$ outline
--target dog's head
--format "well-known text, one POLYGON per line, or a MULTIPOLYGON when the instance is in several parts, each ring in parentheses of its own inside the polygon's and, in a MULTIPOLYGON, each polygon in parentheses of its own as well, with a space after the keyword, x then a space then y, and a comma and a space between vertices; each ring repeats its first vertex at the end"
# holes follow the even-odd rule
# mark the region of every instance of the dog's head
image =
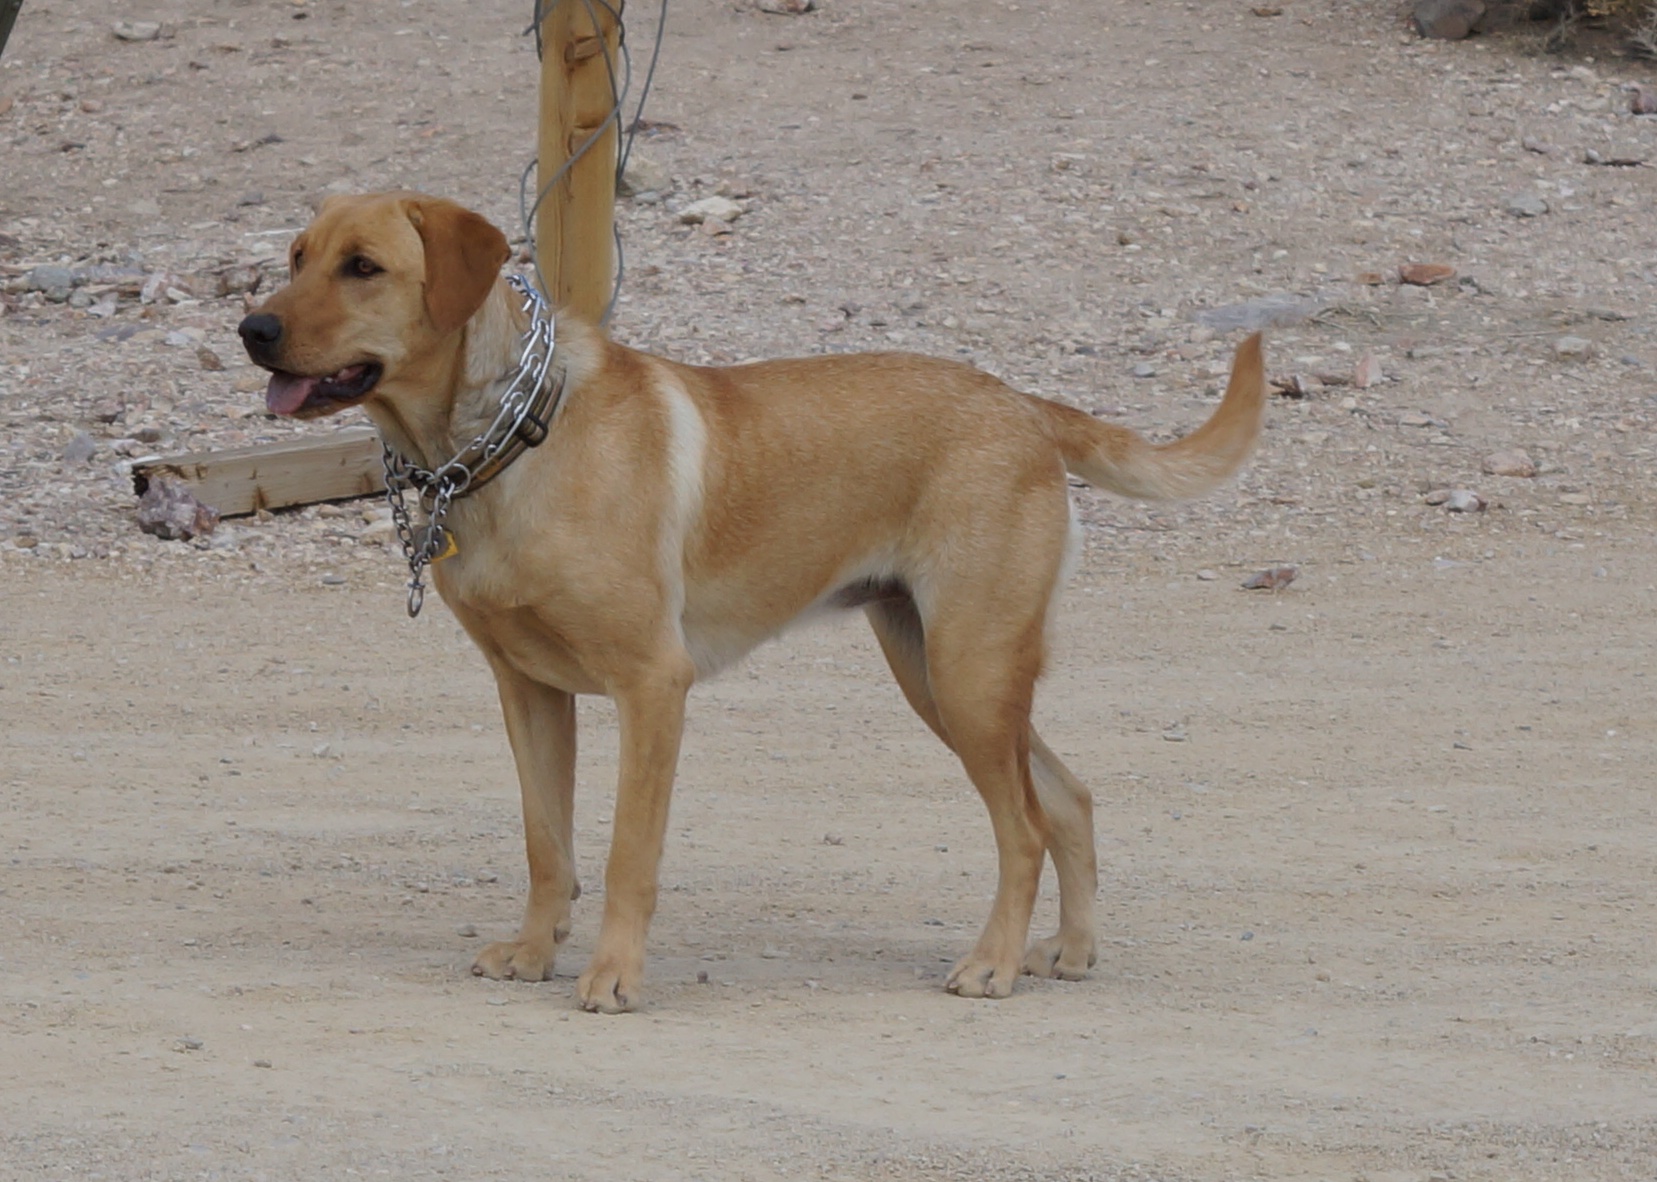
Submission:
POLYGON ((505 236, 484 218, 448 200, 402 192, 328 198, 311 224, 293 240, 289 253, 291 281, 240 323, 239 331, 251 360, 272 372, 265 400, 272 413, 308 418, 329 414, 372 397, 443 382, 443 353, 459 347, 459 332, 484 303, 510 253, 505 236))

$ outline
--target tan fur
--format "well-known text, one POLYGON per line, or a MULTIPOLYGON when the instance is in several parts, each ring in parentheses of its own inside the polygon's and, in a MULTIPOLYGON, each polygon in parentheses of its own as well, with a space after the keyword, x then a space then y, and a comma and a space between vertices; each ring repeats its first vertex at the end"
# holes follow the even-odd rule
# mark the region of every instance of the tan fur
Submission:
MULTIPOLYGON (((682 365, 627 349, 568 316, 557 333, 567 392, 548 439, 475 495, 456 502, 448 519, 460 553, 434 567, 434 585, 493 667, 521 782, 531 886, 518 938, 486 947, 473 969, 484 976, 544 979, 568 930, 575 885, 571 832, 575 739, 573 694, 609 694, 619 708, 621 763, 602 921, 594 954, 577 987, 584 1008, 614 1012, 636 1003, 688 688, 815 608, 863 606, 904 694, 929 727, 955 752, 988 807, 999 852, 999 882, 984 933, 948 977, 948 989, 966 996, 1007 996, 1020 970, 1076 979, 1093 963, 1096 874, 1090 795, 1030 727, 1030 707, 1050 611, 1074 533, 1065 472, 1132 497, 1194 496, 1212 488, 1243 463, 1260 430, 1265 398, 1259 337, 1242 344, 1222 406, 1193 434, 1168 446, 1016 390, 961 363, 897 354, 822 357, 715 368, 682 365), (1062 899, 1059 932, 1024 949, 1045 850, 1055 861, 1062 899)), ((278 367, 315 375, 374 360, 385 374, 362 404, 392 445, 426 466, 452 455, 491 416, 523 319, 504 281, 475 282, 498 271, 503 240, 483 233, 460 207, 411 193, 333 200, 298 240, 306 256, 292 283, 261 308, 284 327, 278 367), (341 260, 358 250, 386 267, 373 281, 342 279, 341 260)))

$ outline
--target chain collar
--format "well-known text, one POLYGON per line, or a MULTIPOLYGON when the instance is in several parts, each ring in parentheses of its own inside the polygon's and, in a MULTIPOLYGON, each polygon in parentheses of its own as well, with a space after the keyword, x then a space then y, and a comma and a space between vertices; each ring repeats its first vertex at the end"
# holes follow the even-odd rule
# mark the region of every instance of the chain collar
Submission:
POLYGON ((501 397, 500 408, 490 425, 450 459, 433 470, 417 467, 383 443, 386 496, 411 574, 408 586, 408 614, 417 617, 423 604, 425 567, 456 552, 456 544, 443 522, 451 502, 473 493, 502 472, 527 449, 539 446, 545 439, 563 394, 563 374, 552 375, 555 349, 555 319, 545 299, 528 281, 514 274, 508 281, 523 298, 523 308, 531 318, 515 373, 501 397), (415 524, 405 494, 416 489, 427 519, 423 525, 415 524))

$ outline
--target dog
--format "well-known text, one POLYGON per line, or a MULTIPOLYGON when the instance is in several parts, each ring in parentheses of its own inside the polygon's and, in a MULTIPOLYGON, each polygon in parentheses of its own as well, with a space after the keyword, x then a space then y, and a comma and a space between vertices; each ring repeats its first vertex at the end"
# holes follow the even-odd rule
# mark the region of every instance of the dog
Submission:
MULTIPOLYGON (((443 524, 453 552, 431 567, 434 586, 492 667, 520 782, 530 884, 517 938, 486 946, 472 968, 480 976, 538 981, 549 977, 577 895, 572 836, 577 694, 606 694, 616 702, 621 759, 600 931, 576 990, 582 1008, 614 1014, 638 1004, 688 690, 815 609, 862 608, 908 704, 954 753, 987 807, 998 851, 998 884, 983 933, 947 976, 946 989, 963 997, 1007 997, 1021 972, 1077 980, 1095 963, 1096 860, 1090 794, 1035 732, 1029 717, 1057 595, 1080 541, 1066 474, 1132 499, 1185 498, 1213 489, 1242 466, 1262 429, 1266 394, 1259 334, 1238 346, 1223 401, 1196 431, 1167 445, 1011 387, 967 364, 907 354, 836 355, 718 367, 684 365, 614 343, 594 325, 565 314, 557 319, 554 365, 563 393, 543 436, 487 484, 451 501, 443 524), (1061 896, 1058 932, 1025 946, 1045 856, 1052 857, 1061 896)), ((361 406, 397 457, 431 472, 489 427, 516 367, 529 315, 500 272, 511 254, 505 236, 482 216, 441 198, 400 192, 329 198, 290 246, 291 279, 239 325, 250 358, 269 371, 268 409, 303 419, 361 406)))

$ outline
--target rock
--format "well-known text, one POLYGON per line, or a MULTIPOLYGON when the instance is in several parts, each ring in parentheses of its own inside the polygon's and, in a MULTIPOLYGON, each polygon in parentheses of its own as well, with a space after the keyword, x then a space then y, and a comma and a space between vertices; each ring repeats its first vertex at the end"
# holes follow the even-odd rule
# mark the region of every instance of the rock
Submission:
POLYGON ((203 370, 215 372, 225 370, 225 365, 221 358, 210 348, 203 345, 197 347, 195 351, 198 362, 203 370))
POLYGON ((817 6, 817 0, 757 0, 756 6, 760 12, 775 15, 800 15, 814 11, 817 6))
POLYGON ((1535 217, 1549 213, 1550 207, 1546 200, 1533 193, 1521 192, 1509 195, 1504 199, 1503 206, 1505 212, 1517 217, 1535 217))
POLYGON ((1324 386, 1321 380, 1309 374, 1294 373, 1283 377, 1270 378, 1270 384, 1274 387, 1285 397, 1297 400, 1313 397, 1323 392, 1324 386))
POLYGON ((463 938, 475 938, 478 934, 478 929, 474 924, 468 923, 463 923, 456 928, 457 934, 463 938))
POLYGON ((1215 581, 1219 577, 1217 572, 1208 568, 1197 570, 1196 576, 1199 581, 1215 581))
POLYGON ((1384 273, 1377 271, 1361 271, 1354 276, 1354 282, 1360 285, 1369 286, 1382 286, 1388 281, 1384 273))
POLYGON ((1443 503, 1446 510, 1455 513, 1483 512, 1487 506, 1486 500, 1473 491, 1465 489, 1452 489, 1443 503))
POLYGON ((634 198, 643 193, 664 193, 672 189, 671 177, 666 167, 633 151, 629 156, 618 186, 618 195, 634 198))
POLYGON ((1412 13, 1412 21, 1422 37, 1452 40, 1463 39, 1472 33, 1486 13, 1487 6, 1484 0, 1417 0, 1412 13))
POLYGON ((1657 89, 1649 89, 1638 83, 1629 83, 1627 89, 1631 91, 1630 100, 1630 110, 1633 115, 1650 115, 1657 114, 1657 89))
POLYGON ((1291 293, 1276 293, 1235 304, 1197 311, 1192 316, 1198 323, 1222 332, 1238 330, 1255 331, 1269 327, 1285 327, 1294 325, 1323 310, 1328 304, 1321 296, 1291 293))
POLYGON ((741 205, 727 197, 711 196, 686 205, 678 212, 679 221, 684 224, 701 224, 711 221, 725 223, 733 221, 743 213, 741 205))
POLYGON ((1430 286, 1454 277, 1457 271, 1454 267, 1443 264, 1428 264, 1418 263, 1402 265, 1399 269, 1399 278, 1402 283, 1418 286, 1430 286))
POLYGON ((183 484, 164 478, 152 478, 141 497, 137 512, 138 525, 142 531, 167 540, 186 540, 211 534, 217 526, 219 519, 218 510, 199 502, 183 484))
POLYGON ((1590 357, 1594 351, 1594 343, 1589 339, 1577 336, 1564 336, 1556 340, 1551 347, 1556 358, 1567 360, 1578 360, 1590 357))
POLYGON ((117 39, 129 42, 142 42, 153 41, 160 37, 161 24, 151 21, 132 21, 122 20, 114 23, 112 31, 117 39))
POLYGON ((1493 453, 1483 458, 1481 470, 1490 475, 1529 478, 1537 475, 1537 468, 1531 457, 1524 451, 1515 449, 1493 453))
POLYGON ((1132 375, 1137 378, 1148 378, 1156 376, 1157 372, 1155 365, 1149 362, 1140 362, 1135 365, 1132 370, 1132 375))
POLYGON ((49 301, 59 303, 66 302, 70 297, 74 284, 74 275, 71 269, 67 267, 51 265, 43 265, 32 269, 25 278, 25 290, 43 292, 49 301))
POLYGON ((255 293, 262 284, 263 272, 259 267, 252 265, 238 265, 225 268, 215 274, 211 286, 216 296, 222 298, 255 293))
POLYGON ((1447 488, 1440 488, 1427 492, 1424 497, 1424 503, 1434 506, 1444 505, 1451 497, 1451 490, 1447 488))
POLYGON ((1380 364, 1373 354, 1365 354, 1355 365, 1353 384, 1356 388, 1365 389, 1369 388, 1381 381, 1384 375, 1380 364))
POLYGON ((1278 565, 1264 569, 1249 578, 1242 584, 1243 589, 1253 589, 1278 590, 1288 587, 1298 575, 1298 567, 1291 565, 1278 565))
POLYGON ((74 465, 85 464, 93 458, 97 450, 96 440, 88 433, 82 430, 74 436, 65 449, 63 456, 64 463, 74 465))

